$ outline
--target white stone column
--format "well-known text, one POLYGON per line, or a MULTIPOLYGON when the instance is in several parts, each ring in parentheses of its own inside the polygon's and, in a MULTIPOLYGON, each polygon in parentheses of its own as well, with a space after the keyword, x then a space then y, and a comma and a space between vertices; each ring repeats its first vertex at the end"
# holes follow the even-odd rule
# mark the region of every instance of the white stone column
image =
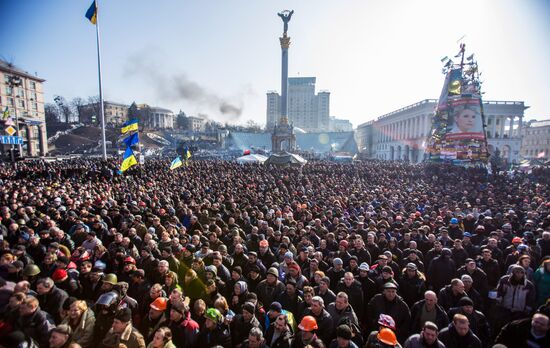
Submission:
POLYGON ((496 122, 497 118, 496 116, 492 116, 491 119, 492 119, 491 126, 491 138, 496 138, 495 133, 496 135, 496 122))
POLYGON ((500 134, 500 138, 504 138, 505 126, 506 116, 501 116, 501 123, 500 125, 501 129, 500 134))

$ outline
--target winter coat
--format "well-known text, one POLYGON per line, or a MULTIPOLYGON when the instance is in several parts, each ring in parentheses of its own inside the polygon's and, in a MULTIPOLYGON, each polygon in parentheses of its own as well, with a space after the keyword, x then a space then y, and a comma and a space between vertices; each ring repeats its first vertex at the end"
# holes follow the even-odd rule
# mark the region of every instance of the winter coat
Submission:
POLYGON ((230 329, 232 340, 234 346, 241 343, 248 338, 248 335, 251 329, 255 327, 257 328, 261 328, 260 322, 258 320, 254 315, 250 322, 245 322, 243 316, 239 314, 239 315, 235 316, 231 322, 230 329))
POLYGON ((439 291, 438 298, 438 303, 446 312, 451 308, 458 306, 458 301, 462 298, 467 296, 466 293, 460 293, 455 295, 452 290, 452 285, 448 285, 439 291))
POLYGON ((512 275, 507 275, 502 277, 497 286, 497 300, 502 307, 513 312, 523 312, 528 313, 532 311, 534 307, 536 299, 536 291, 534 285, 525 278, 517 284, 514 284, 513 277, 512 275))
POLYGON ((482 344, 478 337, 473 334, 471 329, 464 337, 460 337, 452 323, 448 327, 439 332, 438 338, 445 346, 447 348, 482 348, 482 344))
MULTIPOLYGON (((420 323, 421 316, 422 312, 422 308, 423 308, 425 304, 425 300, 421 300, 416 302, 411 309, 411 313, 410 332, 417 333, 421 331, 423 323, 420 323)), ((444 309, 438 304, 435 305, 436 314, 436 318, 435 323, 440 330, 446 327, 449 323, 447 315, 444 309)))
POLYGON ((290 348, 292 341, 293 336, 290 330, 290 328, 281 335, 273 342, 272 341, 273 336, 275 331, 274 324, 271 324, 267 330, 265 337, 265 343, 271 348, 290 348))
POLYGON ((391 302, 387 300, 383 294, 378 294, 372 298, 367 307, 367 316, 371 319, 370 326, 372 330, 378 327, 377 322, 380 314, 386 314, 391 316, 394 320, 397 328, 396 333, 398 338, 402 343, 408 336, 408 331, 411 314, 409 308, 405 302, 398 296, 391 302))
MULTIPOLYGON (((526 318, 510 322, 504 326, 499 334, 495 339, 495 343, 503 344, 507 347, 521 348, 536 347, 536 345, 531 345, 528 343, 534 339, 531 333, 531 324, 532 318, 526 318)), ((536 342, 541 347, 550 347, 550 330, 543 339, 541 339, 536 342)))
MULTIPOLYGON (((425 345, 423 340, 421 334, 415 334, 411 336, 404 342, 403 348, 426 348, 426 345, 425 345)), ((445 348, 445 346, 441 341, 437 340, 435 346, 432 347, 442 348, 445 348)))
POLYGON ((320 339, 324 342, 330 342, 333 337, 333 332, 332 328, 334 327, 332 317, 324 308, 319 316, 314 315, 309 308, 304 311, 304 316, 308 315, 313 316, 316 320, 318 328, 317 333, 320 339))
POLYGON ((457 307, 459 308, 454 308, 449 311, 449 318, 452 319, 455 314, 462 314, 468 318, 471 331, 480 339, 484 346, 488 347, 490 342, 491 336, 490 327, 488 322, 484 314, 479 311, 475 310, 470 315, 463 311, 461 307, 457 307))
POLYGON ((129 348, 145 348, 146 346, 144 338, 138 330, 134 328, 130 322, 122 333, 123 334, 118 334, 114 332, 112 328, 108 331, 105 337, 101 342, 98 348, 118 348, 120 344, 124 344, 129 348))
POLYGON ((52 315, 56 323, 60 322, 60 315, 59 313, 62 306, 65 301, 69 296, 64 290, 57 288, 57 286, 53 285, 51 290, 47 293, 43 295, 38 295, 38 299, 40 304, 40 308, 46 312, 52 315))
MULTIPOLYGON (((361 318, 363 314, 364 304, 364 296, 361 283, 355 279, 349 288, 342 279, 338 285, 337 292, 343 292, 347 294, 349 303, 353 310, 357 315, 358 318, 361 318)), ((325 305, 329 305, 326 302, 325 305)))
POLYGON ((334 303, 330 303, 327 308, 327 311, 332 318, 333 325, 332 328, 335 331, 339 324, 342 318, 347 318, 352 323, 359 326, 358 319, 356 314, 350 304, 342 311, 338 311, 334 303))
POLYGON ((432 288, 436 293, 446 285, 449 284, 454 277, 456 270, 455 264, 452 259, 448 259, 444 256, 439 256, 432 260, 430 264, 426 275, 428 281, 432 288))
POLYGON ((51 330, 56 326, 50 314, 38 308, 34 313, 28 316, 19 316, 16 321, 14 325, 14 330, 19 330, 25 333, 29 337, 30 337, 36 341, 40 347, 49 347, 49 334, 51 330))
POLYGON ((537 295, 536 306, 538 307, 546 303, 547 300, 550 296, 550 272, 546 271, 543 265, 537 269, 534 275, 534 284, 536 288, 537 295))
POLYGON ((198 340, 197 347, 206 348, 214 347, 218 345, 223 347, 228 348, 232 347, 231 336, 228 327, 222 324, 213 330, 212 331, 205 328, 200 332, 198 340))
POLYGON ((481 269, 476 267, 476 268, 472 274, 467 270, 466 266, 463 266, 458 269, 457 274, 458 279, 463 275, 469 275, 473 280, 473 286, 481 295, 485 297, 489 291, 488 278, 486 273, 481 269))
POLYGON ((415 277, 410 278, 406 275, 406 271, 403 271, 402 278, 398 279, 399 289, 399 293, 408 306, 412 306, 418 301, 422 299, 426 290, 425 282, 425 278, 422 273, 417 271, 415 277))
POLYGON ((179 322, 170 322, 168 326, 171 330, 173 335, 172 340, 176 347, 182 347, 193 348, 195 347, 200 329, 199 324, 195 321, 191 319, 190 312, 188 312, 186 317, 179 322))
MULTIPOLYGON (((93 345, 94 335, 95 317, 94 312, 90 309, 88 309, 84 312, 83 312, 77 325, 76 328, 73 328, 72 339, 74 342, 80 344, 83 348, 92 347, 93 345)), ((66 317, 62 323, 65 324, 70 325, 70 318, 66 317)))
POLYGON ((258 299, 265 307, 269 307, 274 300, 286 289, 284 284, 277 280, 276 285, 271 285, 267 283, 267 280, 262 280, 258 285, 256 289, 256 293, 258 297, 258 299))

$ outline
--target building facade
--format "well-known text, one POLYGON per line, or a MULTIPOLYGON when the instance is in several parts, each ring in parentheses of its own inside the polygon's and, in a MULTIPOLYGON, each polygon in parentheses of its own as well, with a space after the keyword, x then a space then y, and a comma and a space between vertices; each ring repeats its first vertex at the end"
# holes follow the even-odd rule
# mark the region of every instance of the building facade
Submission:
POLYGON ((174 128, 174 118, 175 118, 174 114, 171 110, 158 107, 152 107, 148 106, 148 112, 147 114, 148 118, 147 123, 150 128, 157 129, 170 129, 174 128))
POLYGON ((547 120, 527 122, 526 126, 523 129, 523 138, 521 150, 522 156, 527 159, 537 159, 545 161, 550 159, 550 119, 547 120))
MULTIPOLYGON (((129 105, 107 101, 104 101, 105 122, 107 126, 116 127, 128 120, 128 111, 129 105)), ((100 103, 96 102, 83 105, 78 107, 79 118, 79 122, 86 124, 100 124, 99 109, 100 103)))
POLYGON ((349 120, 342 119, 338 119, 335 117, 330 117, 329 122, 329 130, 332 132, 346 132, 353 131, 353 126, 349 120))
MULTIPOLYGON (((426 141, 432 126, 431 122, 438 101, 434 99, 427 99, 394 111, 379 117, 374 120, 359 125, 356 132, 356 139, 360 153, 365 157, 386 160, 403 160, 418 163, 424 160, 426 141)), ((521 146, 521 140, 524 111, 527 108, 522 101, 484 101, 483 105, 489 152, 493 153, 498 147, 501 153, 502 158, 511 163, 515 163, 519 161, 521 146)))
MULTIPOLYGON (((5 121, 14 123, 13 127, 20 130, 15 135, 23 138, 24 142, 22 146, 22 156, 42 156, 46 155, 48 151, 45 118, 43 87, 44 79, 34 76, 7 62, 0 60, 0 114, 3 114, 7 107, 9 116, 6 120, 2 116, 2 135, 6 135, 5 130, 8 126, 5 121)), ((2 145, 2 151, 8 149, 12 145, 2 145)))
MULTIPOLYGON (((316 132, 317 131, 326 131, 329 126, 330 102, 330 92, 326 91, 321 91, 316 94, 315 89, 316 77, 295 77, 288 79, 288 119, 290 124, 306 131, 316 132)), ((267 104, 266 123, 267 129, 272 129, 278 121, 281 115, 281 98, 279 94, 273 91, 267 92, 267 104)))

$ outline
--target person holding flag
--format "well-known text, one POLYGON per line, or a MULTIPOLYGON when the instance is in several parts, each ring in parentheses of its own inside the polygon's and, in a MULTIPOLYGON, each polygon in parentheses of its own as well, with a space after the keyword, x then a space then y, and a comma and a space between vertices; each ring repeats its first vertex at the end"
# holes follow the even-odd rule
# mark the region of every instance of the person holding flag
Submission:
POLYGON ((134 154, 131 148, 127 147, 123 156, 123 160, 120 168, 119 173, 123 173, 131 167, 138 164, 138 163, 134 154))

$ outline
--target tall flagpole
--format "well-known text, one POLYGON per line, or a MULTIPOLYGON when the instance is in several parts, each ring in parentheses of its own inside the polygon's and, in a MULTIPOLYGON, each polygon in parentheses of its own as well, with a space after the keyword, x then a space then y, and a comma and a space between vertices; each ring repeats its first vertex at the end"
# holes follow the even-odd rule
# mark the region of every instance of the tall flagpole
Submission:
POLYGON ((100 41, 99 24, 99 9, 98 0, 94 0, 96 7, 96 30, 97 42, 98 64, 99 85, 100 113, 101 128, 102 142, 102 156, 105 161, 107 159, 106 144, 105 120, 104 113, 104 104, 102 90, 101 65, 100 41))

